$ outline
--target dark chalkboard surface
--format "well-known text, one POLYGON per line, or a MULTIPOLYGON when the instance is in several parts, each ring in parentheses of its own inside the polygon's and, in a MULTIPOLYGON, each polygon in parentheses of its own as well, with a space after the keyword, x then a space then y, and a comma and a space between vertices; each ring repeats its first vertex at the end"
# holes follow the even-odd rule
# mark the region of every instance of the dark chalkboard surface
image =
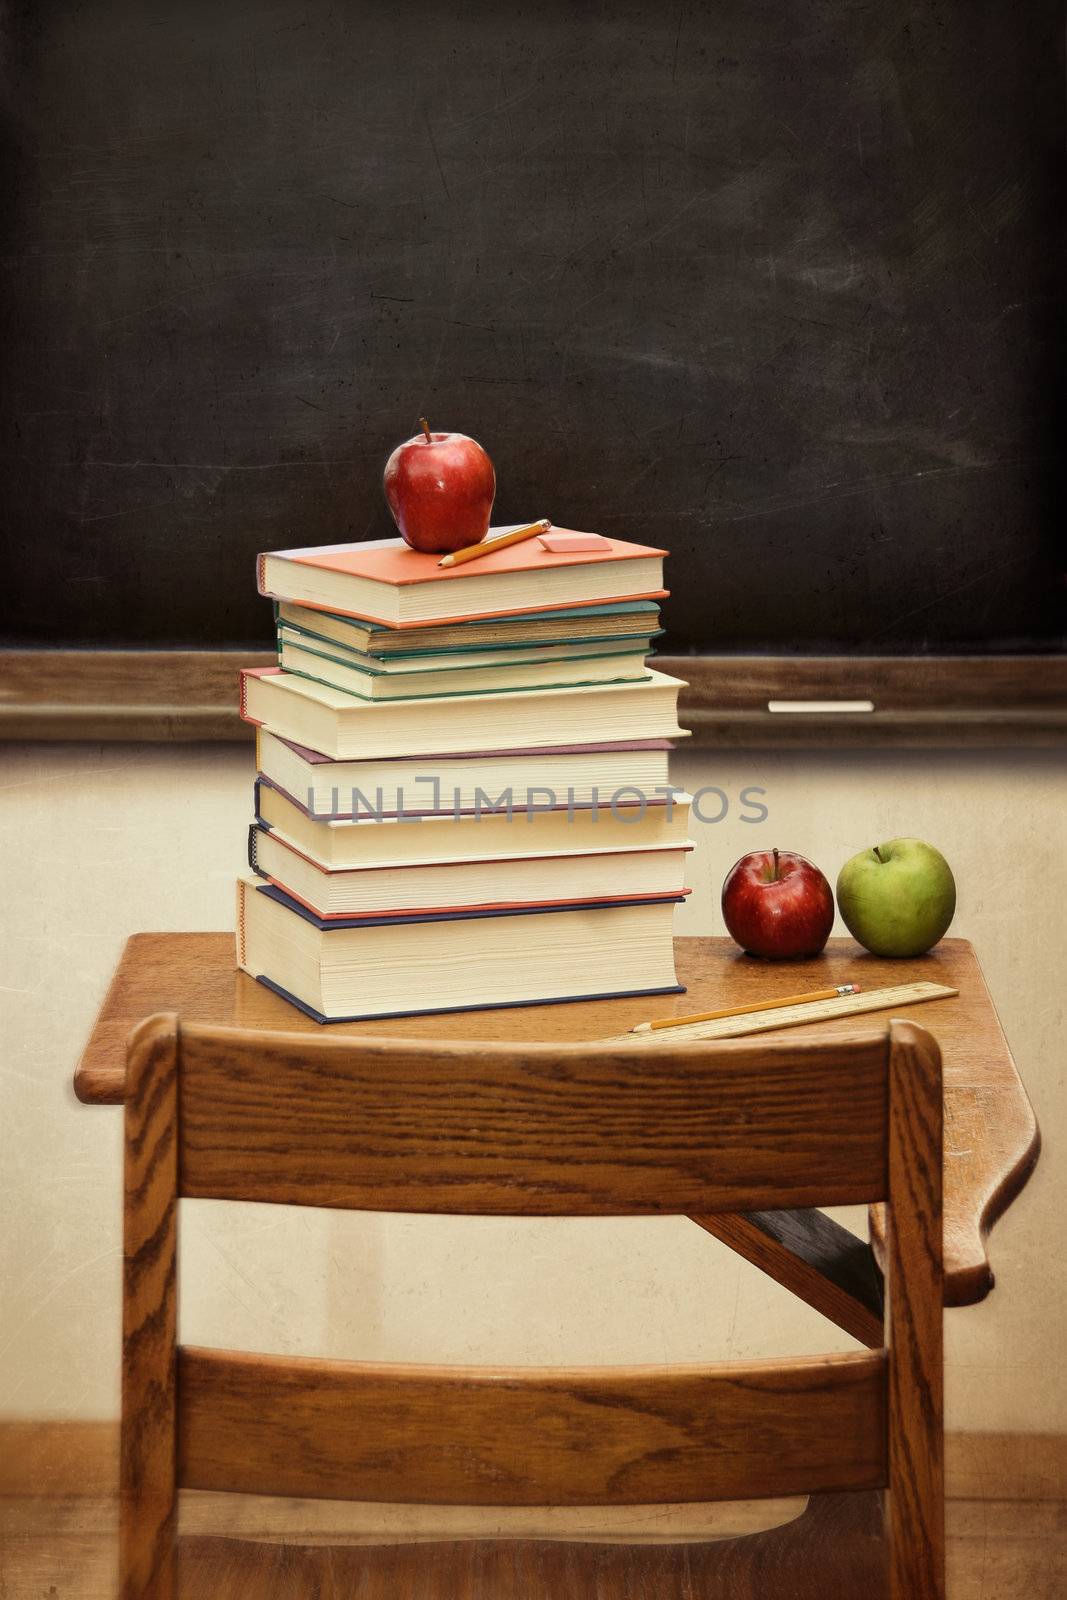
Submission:
POLYGON ((261 548, 388 535, 380 466, 420 413, 483 441, 498 466, 497 522, 538 516, 669 547, 671 649, 890 652, 1045 650, 1063 645, 1063 589, 1056 535, 1063 416, 1057 371, 1063 320, 1064 106, 1060 0, 718 0, 714 3, 466 0, 34 0, 8 13, 2 349, 6 642, 233 646, 266 640, 270 612, 254 593, 253 556, 261 548))

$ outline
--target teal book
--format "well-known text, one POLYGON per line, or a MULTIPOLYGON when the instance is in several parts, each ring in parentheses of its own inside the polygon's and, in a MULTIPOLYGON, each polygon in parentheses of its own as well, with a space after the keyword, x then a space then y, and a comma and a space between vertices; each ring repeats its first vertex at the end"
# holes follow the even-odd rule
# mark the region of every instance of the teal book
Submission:
POLYGON ((278 664, 282 669, 368 701, 390 701, 538 690, 648 680, 643 649, 587 646, 571 654, 547 648, 530 652, 530 658, 493 661, 479 657, 439 656, 426 660, 382 661, 280 623, 278 630, 278 664))
POLYGON ((483 618, 413 629, 396 629, 370 621, 281 601, 274 603, 277 623, 381 660, 412 659, 440 655, 486 653, 492 658, 505 653, 551 648, 561 650, 620 645, 639 649, 661 633, 658 604, 653 600, 633 600, 495 618, 483 618))

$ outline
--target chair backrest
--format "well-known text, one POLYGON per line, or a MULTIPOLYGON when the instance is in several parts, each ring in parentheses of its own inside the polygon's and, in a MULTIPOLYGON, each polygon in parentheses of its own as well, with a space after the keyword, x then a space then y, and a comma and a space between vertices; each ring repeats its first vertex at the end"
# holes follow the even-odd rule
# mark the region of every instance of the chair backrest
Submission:
POLYGON ((941 1069, 935 1041, 909 1022, 839 1042, 755 1039, 675 1046, 548 1046, 322 1038, 188 1026, 167 1015, 146 1021, 129 1039, 126 1086, 122 1600, 171 1600, 176 1488, 463 1504, 632 1504, 886 1487, 893 1600, 942 1595, 941 1212, 941 1069), (180 1196, 400 1211, 550 1215, 709 1213, 888 1200, 887 1347, 855 1354, 704 1366, 569 1369, 475 1369, 288 1359, 176 1346, 176 1227, 180 1196))

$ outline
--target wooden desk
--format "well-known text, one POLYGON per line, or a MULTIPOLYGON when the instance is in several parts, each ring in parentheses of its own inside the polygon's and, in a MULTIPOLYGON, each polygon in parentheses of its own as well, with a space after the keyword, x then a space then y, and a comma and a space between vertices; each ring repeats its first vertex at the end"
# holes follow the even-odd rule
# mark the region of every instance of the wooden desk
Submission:
MULTIPOLYGON (((866 989, 927 979, 957 988, 959 996, 905 1008, 937 1037, 943 1053, 945 1074, 945 1304, 961 1306, 983 1300, 995 1282, 985 1246, 989 1230, 1025 1184, 1036 1162, 1040 1143, 1036 1122, 972 948, 963 940, 947 939, 925 958, 895 962, 873 958, 848 939, 832 939, 822 957, 781 967, 744 957, 725 937, 676 940, 677 971, 689 990, 685 995, 510 1009, 334 1026, 331 1033, 479 1039, 590 1040, 622 1032, 652 1016, 688 1013, 856 980, 866 989)), ((91 1104, 121 1104, 126 1038, 133 1025, 149 1014, 174 1011, 188 1021, 293 1032, 317 1031, 318 1025, 234 967, 233 935, 224 933, 142 934, 129 939, 73 1080, 78 1099, 91 1104)), ((692 1219, 864 1342, 881 1341, 881 1284, 866 1243, 814 1210, 692 1219)), ((804 1034, 864 1032, 888 1020, 888 1012, 794 1030, 804 1034)), ((876 1259, 882 1254, 882 1216, 872 1209, 871 1240, 876 1259)))

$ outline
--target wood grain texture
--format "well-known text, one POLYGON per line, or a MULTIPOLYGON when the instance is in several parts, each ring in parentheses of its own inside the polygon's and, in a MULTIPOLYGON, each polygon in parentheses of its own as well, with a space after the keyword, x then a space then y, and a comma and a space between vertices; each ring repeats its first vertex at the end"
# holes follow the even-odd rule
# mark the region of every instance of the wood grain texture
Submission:
MULTIPOLYGON (((500 1538, 501 1516, 536 1519, 539 1513, 482 1508, 469 1514, 481 1528, 470 1537, 441 1527, 443 1518, 458 1518, 458 1508, 411 1509, 439 1530, 409 1548, 416 1535, 395 1537, 386 1506, 351 1507, 361 1517, 359 1533, 345 1519, 348 1502, 283 1501, 190 1491, 183 1496, 179 1565, 181 1600, 336 1600, 337 1595, 388 1599, 415 1594, 421 1599, 558 1600, 595 1596, 601 1600, 799 1600, 885 1600, 885 1567, 880 1494, 863 1492, 813 1497, 802 1520, 758 1532, 739 1519, 730 1542, 643 1534, 632 1507, 580 1514, 610 1521, 599 1536, 526 1534, 500 1538), (561 1571, 572 1581, 569 1594, 561 1582, 561 1571)), ((1067 1574, 1067 1519, 1062 1501, 965 1500, 947 1505, 948 1591, 953 1600, 1062 1600, 1067 1574)), ((115 1600, 115 1544, 108 1501, 16 1503, 17 1523, 0 1500, 0 1589, 6 1600, 115 1600)))
POLYGON ((886 1600, 885 1571, 880 1503, 876 1492, 814 1496, 802 1518, 788 1525, 738 1540, 663 1544, 480 1540, 402 1545, 366 1545, 355 1548, 265 1545, 234 1539, 195 1538, 181 1543, 182 1600, 266 1600, 266 1596, 284 1596, 284 1600, 393 1600, 409 1596, 424 1600, 604 1600, 858 1600, 886 1600))
POLYGON ((464 1369, 281 1358, 182 1347, 179 1363, 179 1480, 183 1487, 288 1495, 449 1504, 550 1505, 667 1503, 877 1487, 885 1482, 885 1352, 705 1366, 580 1369, 464 1369))
POLYGON ((0 740, 66 740, 171 742, 252 740, 254 730, 237 716, 239 668, 275 664, 273 653, 233 650, 195 651, 173 650, 0 650, 0 740))
MULTIPOLYGON (((679 703, 680 718, 697 746, 767 748, 1060 746, 1067 740, 1067 656, 848 657, 663 655, 656 665, 687 682, 679 703), (874 700, 874 713, 770 713, 769 700, 874 700)), ((237 667, 273 664, 273 653, 231 650, 0 650, 0 739, 173 742, 194 740, 249 741, 253 731, 237 714, 237 667)))
POLYGON ((158 1019, 142 1025, 131 1037, 127 1058, 130 1091, 125 1110, 124 1236, 120 1557, 120 1600, 174 1600, 173 1548, 176 1510, 176 1359, 177 1276, 176 1257, 178 1165, 177 1027, 173 1020, 158 1019))
MULTIPOLYGON (((144 1022, 131 1039, 128 1066, 121 1573, 122 1600, 172 1600, 176 1438, 178 1481, 193 1488, 457 1504, 642 1504, 887 1486, 890 1600, 943 1600, 940 1211, 942 1101, 939 1057, 932 1039, 913 1023, 897 1022, 873 1037, 796 1046, 792 1038, 719 1041, 656 1053, 566 1046, 415 1045, 204 1028, 166 1015, 144 1022), (437 1127, 437 1167, 465 1210, 471 1177, 484 1210, 484 1160, 509 1162, 516 1211, 573 1205, 577 1170, 617 1168, 630 1138, 629 1176, 610 1170, 612 1195, 642 1191, 648 1172, 698 1174, 704 1187, 749 1181, 755 1151, 769 1206, 790 1204, 797 1166, 820 1141, 831 1187, 840 1165, 888 1188, 891 1314, 889 1352, 686 1368, 460 1370, 366 1365, 193 1349, 175 1352, 175 1208, 179 1194, 226 1198, 263 1182, 258 1197, 335 1203, 394 1204, 398 1185, 436 1194, 429 1129, 437 1127), (843 1157, 829 1087, 862 1125, 877 1127, 878 1160, 861 1143, 843 1157), (467 1121, 451 1126, 447 1099, 424 1092, 469 1063, 453 1088, 467 1121), (608 1130, 604 1150, 575 1131, 592 1117, 608 1130), (653 1099, 635 1096, 630 1071, 642 1060, 653 1099), (545 1106, 557 1128, 555 1155, 544 1143, 545 1106), (705 1145, 717 1158, 714 1176, 705 1169, 705 1145), (523 1166, 529 1140, 537 1181, 523 1166), (647 1123, 658 1117, 665 1127, 650 1139, 647 1123)), ((487 1192, 507 1192, 507 1180, 492 1170, 487 1192)))
POLYGON ((736 1208, 865 1202, 885 1195, 886 1035, 884 1028, 844 1042, 797 1043, 793 1036, 663 1047, 414 1042, 391 1038, 361 1041, 260 1030, 214 1029, 191 1023, 181 1029, 181 1188, 188 1196, 395 1211, 548 1215, 714 1212, 736 1208))
MULTIPOLYGON (((980 966, 975 959, 968 999, 975 1012, 986 1018, 986 1027, 972 1038, 962 1039, 945 1022, 936 1005, 922 1021, 937 1038, 943 1061, 944 1127, 943 1179, 945 1304, 952 1307, 977 1303, 988 1295, 996 1282, 987 1249, 989 1231, 1024 1187, 1037 1163, 1041 1147, 1039 1128, 1024 1091, 1011 1095, 1009 1086, 1018 1076, 1004 1040, 1003 1054, 996 1046, 1004 1034, 980 966)), ((875 1205, 870 1213, 870 1237, 876 1258, 884 1269, 887 1254, 884 1209, 875 1205)))
MULTIPOLYGON (((834 938, 820 957, 796 964, 797 990, 858 980, 868 987, 928 979, 960 989, 958 998, 932 1002, 915 1012, 940 1042, 944 1061, 945 1143, 944 1218, 945 1295, 948 1305, 972 1304, 986 1297, 993 1283, 986 1242, 989 1230, 1024 1185, 1038 1158, 1037 1124, 971 945, 964 940, 946 939, 926 957, 896 962, 873 958, 848 939, 834 938)), ((118 1104, 123 1098, 125 1038, 142 1018, 160 1010, 176 1011, 191 1022, 321 1035, 322 1029, 234 967, 232 933, 156 934, 135 934, 127 943, 75 1073, 75 1091, 86 1104, 118 1104)), ((582 1042, 621 1032, 650 1017, 648 999, 635 999, 406 1019, 403 1031, 408 1038, 582 1042)), ((729 939, 676 939, 676 970, 689 992, 657 1003, 664 1016, 758 1001, 780 991, 781 976, 774 967, 742 956, 729 939)), ((843 1041, 871 1024, 842 1020, 831 1026, 790 1030, 792 1040, 829 1036, 843 1041)), ((396 1022, 333 1026, 330 1038, 373 1038, 397 1031, 396 1022)), ((872 1238, 883 1266, 882 1216, 872 1215, 872 1238)))
MULTIPOLYGON (((329 1545, 398 1543, 486 1538, 696 1543, 715 1539, 745 1537, 796 1521, 806 1510, 809 1497, 803 1495, 719 1502, 706 1501, 640 1506, 471 1506, 273 1496, 186 1489, 180 1492, 179 1541, 193 1535, 329 1545)), ((9 1535, 111 1532, 117 1558, 118 1496, 101 1492, 95 1496, 0 1499, 0 1552, 9 1535)), ((117 1584, 112 1582, 106 1600, 115 1600, 117 1584)))
POLYGON ((883 1344, 883 1287, 869 1244, 818 1210, 781 1210, 691 1217, 693 1221, 863 1343, 874 1349, 883 1344))
POLYGON ((890 1187, 887 1290, 889 1480, 887 1498, 890 1600, 945 1600, 944 1514, 942 1204, 943 1106, 940 1053, 932 1036, 914 1022, 898 1021, 890 1027, 889 1152, 890 1187))
MULTIPOLYGON (((518 1509, 504 1526, 498 1526, 503 1513, 476 1512, 469 1520, 453 1507, 436 1518, 421 1510, 414 1519, 401 1506, 388 1513, 380 1502, 362 1513, 358 1504, 256 1499, 239 1502, 205 1493, 187 1496, 182 1509, 183 1525, 214 1533, 254 1531, 261 1537, 288 1537, 304 1533, 324 1540, 338 1535, 370 1537, 367 1517, 383 1536, 471 1536, 491 1530, 514 1537, 711 1537, 719 1531, 720 1507, 712 1508, 711 1518, 689 1506, 679 1513, 677 1525, 659 1509, 642 1520, 629 1508, 614 1514, 601 1507, 588 1517, 573 1509, 543 1518, 518 1509)), ((0 1421, 0 1534, 7 1525, 37 1526, 54 1505, 87 1528, 117 1493, 119 1474, 119 1420, 83 1422, 47 1418, 0 1421), (83 1514, 76 1509, 79 1501, 88 1501, 83 1514)), ((948 1431, 945 1440, 947 1500, 1067 1503, 1067 1434, 963 1433, 948 1431)), ((756 1531, 770 1524, 758 1520, 765 1502, 745 1501, 741 1521, 731 1506, 726 1524, 732 1532, 756 1531)))

